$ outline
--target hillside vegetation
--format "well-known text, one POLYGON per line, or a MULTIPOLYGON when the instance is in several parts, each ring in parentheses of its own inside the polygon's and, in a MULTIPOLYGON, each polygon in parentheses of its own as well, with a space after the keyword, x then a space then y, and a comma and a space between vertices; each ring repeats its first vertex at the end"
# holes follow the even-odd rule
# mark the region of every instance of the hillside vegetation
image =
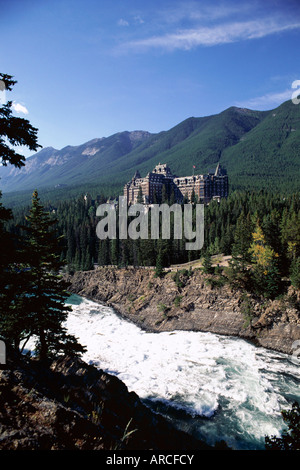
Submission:
POLYGON ((300 108, 289 101, 284 103, 275 110, 271 112, 255 127, 242 137, 240 141, 235 145, 225 149, 222 155, 221 161, 227 169, 230 175, 231 184, 236 188, 245 189, 275 189, 295 191, 299 190, 300 164, 300 108))
POLYGON ((42 199, 63 200, 81 192, 90 192, 93 198, 100 193, 106 196, 118 196, 122 191, 123 186, 133 175, 138 168, 143 177, 160 162, 167 163, 177 176, 192 175, 194 164, 196 173, 204 173, 213 168, 219 162, 227 169, 231 190, 238 189, 269 189, 291 193, 299 190, 300 172, 300 107, 288 101, 273 110, 264 112, 232 107, 218 114, 199 118, 191 117, 169 130, 154 134, 143 131, 121 132, 106 138, 98 138, 76 147, 68 146, 61 150, 46 148, 27 159, 25 169, 0 168, 1 188, 5 194, 4 202, 10 205, 27 200, 34 189, 38 189, 42 199))

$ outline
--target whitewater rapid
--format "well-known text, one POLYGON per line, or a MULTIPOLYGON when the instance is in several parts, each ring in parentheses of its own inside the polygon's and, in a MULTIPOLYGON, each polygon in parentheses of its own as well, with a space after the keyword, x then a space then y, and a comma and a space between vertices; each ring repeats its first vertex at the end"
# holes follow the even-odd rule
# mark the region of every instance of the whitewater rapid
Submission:
POLYGON ((179 331, 156 333, 145 332, 135 325, 121 318, 111 308, 72 294, 68 301, 72 306, 73 310, 66 323, 68 331, 76 336, 81 344, 87 347, 83 360, 115 375, 125 383, 130 391, 136 392, 141 399, 172 419, 175 424, 199 438, 204 438, 211 444, 223 438, 233 449, 264 449, 264 435, 278 435, 285 425, 281 416, 280 410, 290 408, 293 401, 299 399, 300 368, 287 355, 257 347, 243 340, 209 333, 179 331))

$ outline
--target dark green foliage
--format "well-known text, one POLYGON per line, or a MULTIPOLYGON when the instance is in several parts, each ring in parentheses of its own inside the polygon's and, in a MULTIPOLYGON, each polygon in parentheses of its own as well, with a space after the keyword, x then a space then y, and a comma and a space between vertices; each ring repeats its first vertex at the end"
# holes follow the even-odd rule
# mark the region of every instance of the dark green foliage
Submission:
POLYGON ((264 188, 271 191, 275 189, 288 192, 299 191, 300 164, 299 155, 300 130, 299 125, 300 107, 293 104, 291 100, 289 100, 267 114, 264 119, 241 139, 236 145, 226 148, 222 155, 221 162, 227 169, 232 187, 237 188, 250 189, 259 189, 264 188))
POLYGON ((51 218, 40 203, 37 191, 33 191, 32 206, 29 216, 26 217, 27 225, 24 229, 28 235, 23 252, 23 274, 26 278, 22 298, 22 308, 26 318, 26 334, 37 337, 37 351, 41 360, 60 353, 83 352, 84 348, 79 345, 74 337, 68 334, 63 324, 71 310, 65 303, 68 296, 65 285, 58 273, 62 266, 59 250, 60 237, 58 237, 55 228, 56 220, 51 218))
POLYGON ((249 250, 252 239, 252 233, 254 229, 252 221, 249 212, 246 216, 243 210, 237 220, 236 225, 234 232, 234 240, 232 246, 232 254, 239 256, 241 260, 246 262, 250 260, 249 250))
POLYGON ((249 268, 249 264, 244 261, 240 256, 233 255, 229 262, 229 266, 225 270, 225 275, 229 281, 230 285, 235 286, 239 288, 247 290, 252 289, 251 279, 250 274, 249 268))
MULTIPOLYGON (((22 257, 17 247, 20 242, 18 235, 12 231, 7 230, 7 223, 13 224, 13 218, 12 211, 5 208, 0 202, 0 316, 0 330, 2 337, 17 349, 23 334, 27 328, 26 322, 27 318, 26 313, 22 309, 22 298, 24 298, 24 286, 26 283, 26 277, 23 273, 22 262, 22 257)), ((27 120, 16 118, 12 115, 12 102, 8 101, 7 103, 0 107, 0 162, 4 165, 10 164, 18 168, 24 165, 24 156, 17 153, 13 147, 15 145, 22 145, 26 146, 32 150, 37 150, 39 146, 37 143, 37 129, 33 128, 27 120)), ((7 90, 11 90, 16 83, 10 75, 0 74, 0 80, 4 83, 7 90)))
POLYGON ((278 267, 278 262, 277 264, 276 259, 271 265, 268 270, 266 277, 264 288, 264 293, 265 297, 272 299, 276 298, 281 293, 283 288, 283 284, 281 280, 281 275, 280 271, 278 267))
MULTIPOLYGON (((8 101, 7 103, 0 107, 0 163, 5 166, 9 163, 18 168, 24 166, 25 157, 14 150, 13 146, 27 146, 30 150, 35 151, 40 147, 37 142, 37 129, 31 126, 28 120, 22 118, 14 117, 12 114, 12 101, 8 101)), ((0 73, 0 81, 4 83, 7 90, 11 91, 14 85, 17 83, 12 76, 6 74, 0 73)))
MULTIPOLYGON (((77 353, 85 350, 77 342, 75 338, 67 333, 62 324, 66 319, 70 308, 66 307, 65 302, 67 295, 64 284, 58 274, 63 264, 60 247, 61 239, 53 228, 56 223, 44 210, 35 191, 33 195, 30 214, 25 220, 24 207, 19 221, 27 226, 17 228, 13 220, 11 211, 6 209, 0 203, 0 241, 1 245, 0 266, 0 327, 1 335, 7 343, 17 350, 21 349, 21 343, 33 336, 38 338, 37 349, 41 360, 62 351, 66 353, 77 353), (10 233, 6 230, 10 224, 10 233)), ((30 125, 29 121, 12 116, 12 102, 8 102, 0 108, 0 160, 3 165, 11 164, 19 168, 24 165, 24 157, 16 152, 12 146, 23 145, 32 150, 37 150, 37 130, 30 125)), ((0 74, 0 80, 5 83, 6 89, 11 90, 15 82, 10 75, 0 74)))
POLYGON ((245 328, 248 327, 252 320, 254 315, 252 307, 251 302, 248 296, 245 293, 242 295, 240 309, 242 314, 244 317, 245 321, 244 326, 245 328))
POLYGON ((180 307, 180 303, 181 303, 182 296, 176 296, 174 300, 174 303, 175 307, 180 307))
POLYGON ((209 285, 213 288, 219 288, 223 287, 226 283, 227 281, 225 277, 223 276, 214 276, 207 278, 205 281, 205 283, 209 285))
POLYGON ((207 253, 206 252, 203 261, 203 267, 202 269, 205 274, 213 274, 214 272, 214 267, 212 265, 211 256, 207 253))
POLYGON ((163 262, 162 250, 160 249, 157 255, 155 270, 155 276, 158 277, 162 277, 164 273, 163 262))
MULTIPOLYGON (((91 269, 95 262, 101 265, 134 266, 151 266, 160 270, 174 264, 184 263, 204 257, 204 269, 212 273, 209 258, 213 254, 233 255, 229 267, 224 271, 230 283, 272 299, 281 294, 284 286, 280 279, 293 273, 293 282, 297 285, 297 264, 295 260, 300 249, 300 242, 298 229, 300 208, 299 194, 289 196, 264 192, 246 192, 236 191, 219 203, 215 200, 205 207, 204 246, 201 251, 189 251, 185 249, 185 239, 173 240, 173 220, 171 216, 171 240, 163 240, 140 239, 134 240, 99 240, 96 235, 96 228, 99 218, 95 216, 97 203, 90 199, 86 201, 83 195, 74 200, 61 202, 56 205, 55 212, 51 217, 58 217, 57 228, 59 235, 65 235, 61 242, 62 257, 70 271, 91 269), (255 225, 259 219, 267 245, 278 255, 269 269, 267 275, 260 268, 248 269, 252 262, 249 250, 255 225)), ((8 221, 7 226, 17 237, 20 233, 15 224, 23 224, 26 209, 20 208, 14 210, 15 222, 8 221)), ((48 203, 47 209, 51 209, 52 205, 48 203)), ((149 235, 151 227, 149 222, 149 235)))
POLYGON ((288 427, 287 429, 283 431, 281 437, 271 436, 265 436, 265 446, 267 450, 272 450, 291 451, 300 450, 300 406, 298 402, 294 402, 291 410, 283 410, 281 413, 284 420, 288 427))
POLYGON ((175 271, 177 272, 173 275, 173 279, 175 283, 178 288, 182 288, 186 285, 189 278, 192 272, 186 269, 181 269, 183 270, 175 271))
POLYGON ((291 263, 290 270, 290 275, 291 283, 296 289, 300 289, 300 257, 296 257, 298 258, 293 259, 291 263))

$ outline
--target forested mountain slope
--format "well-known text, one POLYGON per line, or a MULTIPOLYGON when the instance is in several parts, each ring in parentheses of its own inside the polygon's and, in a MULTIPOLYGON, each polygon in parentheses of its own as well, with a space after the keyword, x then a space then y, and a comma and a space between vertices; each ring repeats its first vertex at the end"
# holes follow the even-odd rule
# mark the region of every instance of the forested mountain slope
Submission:
POLYGON ((105 138, 98 138, 76 147, 68 146, 61 150, 57 150, 51 147, 44 149, 27 159, 25 167, 20 170, 6 167, 0 168, 0 189, 5 193, 16 191, 31 191, 37 188, 41 195, 47 191, 51 193, 63 188, 58 198, 85 191, 117 196, 126 182, 131 178, 138 168, 143 177, 160 162, 168 164, 174 174, 178 176, 191 175, 195 165, 195 173, 205 173, 219 162, 227 169, 231 189, 270 189, 290 192, 299 190, 300 172, 300 107, 288 101, 273 110, 261 112, 242 108, 232 107, 218 114, 199 118, 190 117, 169 130, 154 134, 145 131, 121 132, 105 138))

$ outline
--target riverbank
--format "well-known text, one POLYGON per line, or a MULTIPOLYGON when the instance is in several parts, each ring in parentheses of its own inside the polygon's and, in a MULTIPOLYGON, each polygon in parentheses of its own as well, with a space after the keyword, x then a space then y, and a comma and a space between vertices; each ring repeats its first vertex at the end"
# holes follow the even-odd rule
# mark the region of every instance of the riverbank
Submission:
POLYGON ((168 272, 161 278, 155 277, 154 269, 136 268, 119 269, 112 267, 99 267, 93 271, 77 272, 72 275, 68 274, 64 276, 68 284, 69 291, 92 300, 103 303, 111 307, 123 317, 133 322, 146 331, 156 332, 180 330, 199 331, 239 337, 253 342, 257 345, 288 354, 293 354, 293 343, 300 338, 300 320, 299 309, 300 295, 299 291, 290 290, 282 299, 273 301, 255 298, 226 284, 220 283, 216 277, 205 275, 199 270, 181 270, 176 277, 174 272, 168 272))
MULTIPOLYGON (((177 429, 168 421, 145 406, 134 392, 129 392, 125 384, 116 377, 92 366, 75 357, 62 357, 55 360, 43 363, 16 353, 8 348, 6 365, 0 369, 0 450, 77 450, 106 450, 114 452, 128 450, 213 450, 217 449, 177 429)), ((226 446, 220 444, 222 449, 226 446)))

